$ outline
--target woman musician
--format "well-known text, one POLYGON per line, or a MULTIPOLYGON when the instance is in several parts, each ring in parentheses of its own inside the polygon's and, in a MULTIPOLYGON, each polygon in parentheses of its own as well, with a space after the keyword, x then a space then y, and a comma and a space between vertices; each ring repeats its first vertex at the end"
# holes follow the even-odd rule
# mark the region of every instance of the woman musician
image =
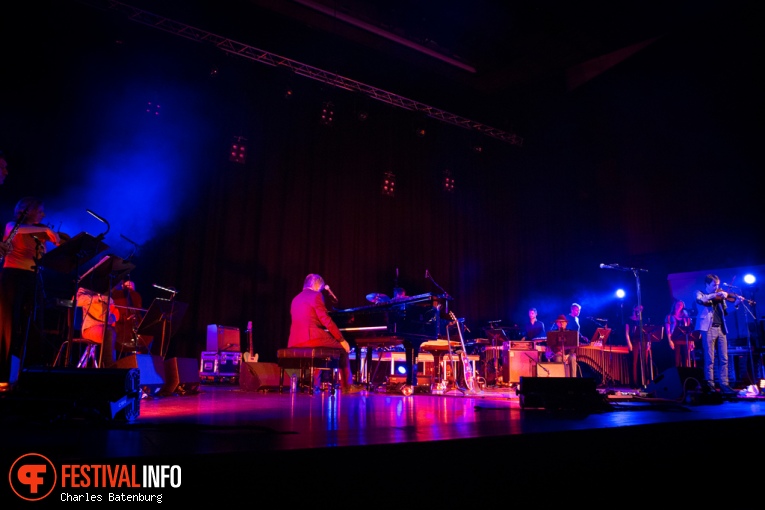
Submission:
POLYGON ((684 301, 675 299, 670 312, 665 319, 665 330, 668 340, 669 347, 674 350, 675 358, 675 366, 680 367, 690 367, 695 366, 693 356, 693 352, 695 348, 695 343, 692 333, 691 319, 685 307, 684 301))
POLYGON ((12 249, 5 256, 2 261, 3 270, 0 274, 0 389, 10 381, 11 356, 18 357, 23 367, 47 364, 52 359, 55 349, 45 338, 43 324, 43 289, 37 267, 38 261, 46 253, 48 243, 58 247, 61 241, 58 234, 40 223, 46 215, 43 201, 36 197, 24 197, 14 207, 14 219, 5 226, 3 240, 9 243, 12 249))

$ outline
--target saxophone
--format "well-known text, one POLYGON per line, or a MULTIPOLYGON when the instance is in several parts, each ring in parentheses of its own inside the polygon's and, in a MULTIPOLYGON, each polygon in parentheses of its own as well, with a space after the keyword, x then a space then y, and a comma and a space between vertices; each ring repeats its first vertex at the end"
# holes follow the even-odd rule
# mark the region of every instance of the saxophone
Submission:
MULTIPOLYGON (((23 222, 26 218, 28 210, 29 209, 25 209, 21 214, 14 226, 7 236, 3 241, 3 244, 9 245, 9 252, 11 248, 11 243, 18 231, 23 222)), ((0 265, 1 267, 4 261, 5 255, 0 255, 0 265)))

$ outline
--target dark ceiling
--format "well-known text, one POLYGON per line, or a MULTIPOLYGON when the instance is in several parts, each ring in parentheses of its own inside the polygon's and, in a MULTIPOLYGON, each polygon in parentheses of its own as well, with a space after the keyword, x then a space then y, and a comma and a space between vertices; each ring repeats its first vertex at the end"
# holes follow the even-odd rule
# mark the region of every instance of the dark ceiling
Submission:
POLYGON ((704 25, 721 14, 719 9, 745 11, 747 2, 691 1, 595 2, 467 0, 220 0, 214 3, 186 0, 127 0, 124 4, 245 44, 493 127, 522 136, 534 117, 589 81, 664 39, 704 25))

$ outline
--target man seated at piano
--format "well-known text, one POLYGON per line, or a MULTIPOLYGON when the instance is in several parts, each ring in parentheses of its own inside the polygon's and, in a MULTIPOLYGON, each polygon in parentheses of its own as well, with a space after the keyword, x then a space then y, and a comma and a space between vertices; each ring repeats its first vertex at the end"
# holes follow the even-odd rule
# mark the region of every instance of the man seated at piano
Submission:
MULTIPOLYGON (((328 314, 322 290, 327 289, 323 278, 317 274, 310 274, 305 277, 302 291, 293 298, 290 309, 291 317, 291 323, 288 344, 288 348, 316 347, 339 348, 342 352, 339 362, 339 367, 341 382, 341 392, 346 393, 356 393, 363 388, 352 384, 352 375, 349 358, 350 346, 333 320, 328 314)), ((314 387, 320 386, 321 369, 314 372, 314 387)))

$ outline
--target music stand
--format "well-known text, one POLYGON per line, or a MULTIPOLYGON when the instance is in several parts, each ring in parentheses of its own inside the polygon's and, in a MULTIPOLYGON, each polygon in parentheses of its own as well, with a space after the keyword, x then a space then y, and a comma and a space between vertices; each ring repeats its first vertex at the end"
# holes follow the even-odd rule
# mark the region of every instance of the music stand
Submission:
POLYGON ((611 332, 611 328, 596 328, 596 329, 591 339, 593 343, 594 342, 600 341, 602 346, 606 345, 611 332))
POLYGON ((494 385, 499 386, 503 383, 499 368, 499 348, 503 345, 504 341, 510 341, 504 330, 505 329, 493 327, 483 327, 484 331, 491 340, 492 344, 492 349, 494 377, 494 385))
POLYGON ((107 249, 108 245, 105 244, 100 237, 94 237, 85 232, 81 232, 69 240, 43 255, 38 263, 41 267, 45 267, 61 273, 67 274, 79 268, 82 262, 89 260, 107 249))
POLYGON ((134 264, 124 260, 116 255, 107 255, 81 276, 79 286, 99 294, 108 294, 111 298, 111 289, 120 282, 136 267, 134 264))
POLYGON ((169 344, 166 346, 166 341, 172 337, 172 332, 176 330, 188 307, 187 303, 171 300, 159 298, 155 298, 143 318, 136 331, 140 335, 150 335, 154 338, 161 338, 159 349, 153 348, 154 353, 164 358, 166 356, 169 344))
MULTIPOLYGON (((81 276, 79 280, 79 286, 95 293, 108 296, 106 303, 111 304, 111 295, 112 289, 115 285, 123 280, 136 266, 115 255, 107 255, 98 262, 81 276)), ((109 312, 104 313, 103 326, 103 331, 102 346, 106 344, 106 338, 108 333, 109 317, 109 312)), ((101 361, 98 366, 103 366, 103 347, 100 351, 101 361)))
MULTIPOLYGON (((105 251, 109 247, 102 240, 102 236, 94 237, 86 232, 82 232, 43 255, 36 265, 64 274, 68 274, 74 271, 79 275, 79 269, 82 263, 105 251)), ((66 357, 64 363, 67 368, 70 364, 71 348, 73 337, 74 312, 76 304, 73 297, 72 303, 69 307, 68 316, 68 326, 66 357)), ((75 280, 72 296, 76 296, 79 283, 75 280)))
POLYGON ((563 352, 567 349, 578 347, 578 332, 574 330, 555 330, 547 332, 547 347, 552 350, 553 353, 563 352))
POLYGON ((641 370, 643 375, 648 375, 650 381, 653 381, 654 377, 652 353, 653 353, 653 349, 646 347, 652 342, 662 341, 664 326, 643 325, 643 337, 645 340, 645 351, 643 351, 644 345, 641 344, 640 348, 643 355, 641 370))

